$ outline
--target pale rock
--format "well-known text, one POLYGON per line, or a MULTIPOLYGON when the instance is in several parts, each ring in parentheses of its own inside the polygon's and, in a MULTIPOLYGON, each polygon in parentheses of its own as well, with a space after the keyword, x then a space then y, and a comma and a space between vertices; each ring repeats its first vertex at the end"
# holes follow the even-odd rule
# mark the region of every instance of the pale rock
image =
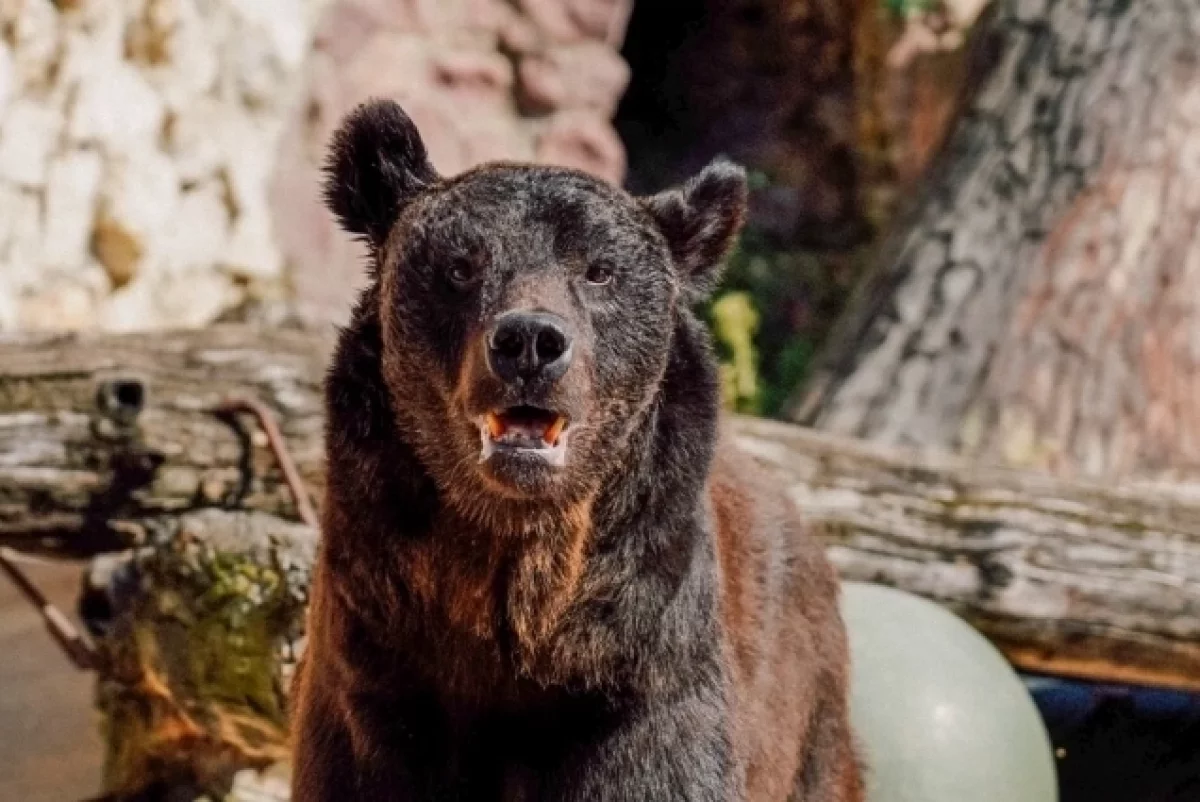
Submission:
POLYGON ((315 51, 310 58, 309 68, 316 59, 325 58, 337 64, 343 64, 353 59, 365 42, 382 27, 382 23, 375 19, 369 8, 365 8, 359 3, 341 2, 334 13, 329 14, 322 22, 314 43, 315 51))
POLYGON ((12 282, 7 280, 5 276, 0 273, 0 333, 8 333, 18 329, 20 321, 20 309, 17 298, 17 291, 12 282))
POLYGON ((431 93, 428 95, 400 101, 420 131, 432 165, 443 175, 455 175, 475 165, 470 156, 472 144, 471 117, 455 105, 445 103, 431 93))
POLYGON ((218 262, 235 275, 263 277, 277 276, 282 272, 283 260, 274 236, 270 206, 270 184, 283 127, 272 124, 255 126, 245 120, 225 130, 224 143, 226 169, 225 176, 236 215, 227 246, 218 262))
POLYGON ((137 156, 113 161, 103 183, 93 241, 93 247, 97 256, 104 265, 116 287, 124 286, 138 273, 143 259, 156 245, 154 239, 173 223, 179 200, 180 188, 177 174, 171 161, 157 150, 148 150, 137 156))
POLYGON ((275 278, 283 273, 283 256, 276 242, 270 216, 264 210, 257 213, 240 215, 234 225, 228 245, 219 261, 222 267, 231 274, 243 278, 275 278))
POLYGON ((99 143, 111 154, 140 154, 156 145, 163 126, 165 107, 163 101, 138 70, 126 63, 118 63, 96 68, 92 74, 82 80, 70 113, 67 133, 77 143, 99 143))
POLYGON ((630 73, 628 65, 617 53, 599 42, 590 41, 573 45, 556 47, 540 54, 533 54, 521 59, 518 71, 520 82, 520 100, 527 109, 536 112, 572 108, 591 109, 608 117, 613 114, 628 84, 630 73))
POLYGON ((207 267, 161 276, 155 281, 153 289, 154 305, 160 325, 169 325, 188 328, 202 326, 210 323, 224 311, 236 305, 241 299, 241 294, 226 275, 207 267))
MULTIPOLYGON (((31 213, 34 230, 40 231, 40 208, 37 195, 7 182, 0 181, 0 261, 10 261, 9 252, 18 237, 18 233, 21 229, 21 219, 31 213), (31 209, 26 210, 31 200, 31 209)), ((6 266, 2 271, 11 280, 13 272, 19 268, 6 266)))
POLYGON ((566 3, 561 0, 518 0, 518 6, 549 39, 561 42, 573 42, 583 38, 583 33, 570 13, 566 3))
POLYGON ((264 38, 271 43, 274 55, 286 70, 294 70, 302 64, 308 48, 312 23, 311 15, 314 4, 296 0, 229 0, 234 11, 242 17, 255 36, 264 38))
MULTIPOLYGON (((284 262, 274 232, 268 185, 277 157, 283 125, 303 91, 313 29, 329 0, 0 0, 0 195, 0 327, 69 329, 95 327, 122 330, 205 324, 244 298, 248 284, 270 291, 278 285, 284 262)), ((423 83, 440 119, 450 114, 430 97, 445 85, 471 103, 510 95, 513 70, 503 58, 461 58, 461 38, 486 37, 487 31, 465 34, 465 16, 487 27, 484 5, 505 6, 501 0, 364 0, 394 23, 404 14, 450 33, 436 75, 431 71, 428 48, 422 53, 423 83)), ((326 100, 332 126, 349 100, 332 83, 326 100)))
POLYGON ((500 53, 464 48, 441 48, 432 54, 430 65, 434 82, 433 91, 447 94, 446 102, 459 104, 464 108, 478 108, 482 106, 504 107, 510 102, 510 93, 514 80, 512 63, 500 53))
POLYGON ((0 22, 4 22, 8 28, 6 39, 13 49, 16 85, 32 89, 45 89, 49 83, 59 52, 60 16, 51 0, 8 0, 0 8, 0 22))
POLYGON ((224 268, 237 275, 262 277, 277 276, 282 272, 283 262, 274 236, 269 205, 271 177, 282 134, 282 125, 262 121, 257 125, 247 119, 239 119, 221 130, 221 140, 225 164, 225 177, 232 206, 236 212, 227 246, 218 260, 224 268))
POLYGON ((623 145, 606 120, 584 111, 566 110, 555 114, 549 119, 539 135, 536 148, 536 158, 539 162, 580 169, 618 185, 623 181, 626 163, 623 145))
POLYGON ((159 312, 156 308, 150 279, 142 276, 111 293, 101 301, 97 314, 97 324, 99 329, 110 332, 125 332, 156 327, 159 323, 159 312))
POLYGON ((198 102, 203 102, 206 94, 214 88, 220 72, 219 46, 220 41, 197 7, 195 0, 151 0, 143 16, 133 27, 130 37, 140 44, 145 75, 169 108, 181 111, 198 102))
POLYGON ((542 37, 538 29, 528 18, 516 13, 511 13, 504 17, 497 28, 499 43, 504 50, 512 54, 525 55, 539 50, 542 45, 542 37))
POLYGON ((633 0, 566 0, 569 16, 581 32, 587 36, 614 46, 618 45, 623 41, 633 7, 633 0))
POLYGON ((74 151, 54 160, 49 168, 45 196, 45 219, 42 261, 50 266, 69 268, 82 265, 88 257, 89 242, 103 167, 100 155, 93 151, 74 151))
POLYGON ((45 180, 49 154, 61 127, 61 118, 55 110, 30 97, 15 98, 11 104, 0 128, 0 177, 26 187, 41 187, 45 180))
POLYGON ((966 30, 977 20, 983 10, 988 4, 989 0, 947 0, 946 5, 955 26, 960 30, 966 30))
POLYGON ((0 255, 5 260, 2 269, 9 281, 21 289, 32 288, 42 276, 39 259, 42 244, 41 229, 41 201, 39 193, 0 183, 0 194, 0 255))
POLYGON ((0 41, 0 119, 2 119, 9 102, 13 95, 16 87, 16 77, 14 60, 11 49, 4 43, 0 41))
POLYGON ((223 164, 223 153, 221 144, 212 132, 227 127, 221 121, 234 113, 227 107, 209 98, 199 98, 184 107, 169 113, 164 126, 163 149, 172 160, 181 182, 192 183, 203 181, 215 175, 223 164))
POLYGON ((241 295, 227 277, 208 266, 171 273, 148 271, 103 300, 97 314, 99 328, 113 332, 126 332, 168 328, 194 328, 209 324, 223 312, 238 303, 241 295))
POLYGON ((79 282, 65 279, 54 279, 42 283, 37 291, 26 296, 19 301, 19 325, 23 330, 42 331, 80 331, 94 328, 96 320, 96 303, 92 292, 79 282))
POLYGON ((89 3, 86 7, 97 12, 83 25, 78 11, 73 11, 63 18, 73 24, 63 24, 60 35, 61 41, 55 80, 56 85, 73 89, 78 83, 124 61, 126 49, 125 35, 126 27, 126 14, 115 4, 110 5, 89 3))
POLYGON ((469 135, 462 136, 463 163, 468 166, 494 161, 531 161, 535 159, 534 144, 526 126, 521 125, 518 120, 506 115, 480 115, 480 117, 472 120, 469 135))
POLYGON ((105 296, 111 292, 113 288, 111 280, 104 266, 95 259, 94 255, 89 255, 82 267, 77 268, 70 273, 71 278, 76 280, 80 285, 86 288, 97 298, 105 296))
POLYGON ((195 267, 212 267, 220 261, 230 234, 230 217, 223 184, 217 180, 211 180, 182 193, 171 224, 164 229, 156 252, 171 269, 181 269, 195 267))
POLYGON ((451 28, 462 19, 465 3, 461 0, 342 0, 328 17, 326 24, 345 13, 359 16, 369 21, 376 30, 402 31, 410 33, 431 33, 451 28))
POLYGON ((243 25, 236 26, 225 43, 222 61, 223 83, 235 87, 241 103, 251 108, 271 108, 279 103, 279 92, 286 77, 268 41, 256 29, 243 25))
POLYGON ((269 183, 282 133, 282 125, 278 120, 254 119, 244 116, 228 115, 221 126, 211 132, 219 147, 224 168, 222 175, 227 184, 231 203, 237 216, 265 216, 269 213, 267 208, 269 183))
POLYGON ((340 70, 339 82, 344 92, 344 112, 351 106, 369 97, 391 97, 403 103, 425 94, 433 81, 430 49, 427 41, 408 33, 382 33, 373 37, 359 49, 355 57, 340 70))

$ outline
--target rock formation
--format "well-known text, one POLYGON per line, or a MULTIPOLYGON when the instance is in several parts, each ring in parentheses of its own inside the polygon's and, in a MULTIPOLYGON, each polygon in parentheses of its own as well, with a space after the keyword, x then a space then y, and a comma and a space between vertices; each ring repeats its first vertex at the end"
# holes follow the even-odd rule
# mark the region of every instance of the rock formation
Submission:
POLYGON ((451 174, 488 159, 517 158, 577 166, 617 182, 624 176, 624 148, 608 123, 629 77, 618 51, 632 0, 0 0, 0 329, 128 330, 203 325, 248 300, 295 294, 334 320, 342 314, 360 268, 356 246, 337 230, 319 205, 318 170, 326 137, 345 110, 370 95, 389 95, 405 103, 420 124, 439 170, 451 174))

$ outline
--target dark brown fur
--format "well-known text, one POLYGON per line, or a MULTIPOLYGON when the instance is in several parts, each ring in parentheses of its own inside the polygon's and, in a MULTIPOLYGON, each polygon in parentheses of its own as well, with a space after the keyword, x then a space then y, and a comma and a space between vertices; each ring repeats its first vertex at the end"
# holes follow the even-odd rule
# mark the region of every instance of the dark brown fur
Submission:
POLYGON ((491 165, 448 182, 435 176, 411 122, 391 103, 362 108, 344 126, 332 151, 330 207, 373 247, 373 280, 342 337, 327 384, 329 480, 309 618, 309 643, 295 687, 295 802, 402 800, 859 802, 862 798, 846 712, 847 653, 832 569, 773 482, 718 439, 718 380, 706 333, 687 306, 713 287, 720 259, 740 224, 746 192, 741 171, 717 164, 683 189, 640 200, 570 170, 491 165), (496 314, 511 308, 553 310, 574 333, 578 351, 567 373, 552 386, 507 387, 488 372, 480 343, 496 314), (533 401, 570 412, 572 432, 566 467, 479 462, 478 411, 533 401), (587 284, 580 276, 596 262, 617 264, 613 285, 587 284), (445 265, 466 263, 471 282, 450 287, 445 265))

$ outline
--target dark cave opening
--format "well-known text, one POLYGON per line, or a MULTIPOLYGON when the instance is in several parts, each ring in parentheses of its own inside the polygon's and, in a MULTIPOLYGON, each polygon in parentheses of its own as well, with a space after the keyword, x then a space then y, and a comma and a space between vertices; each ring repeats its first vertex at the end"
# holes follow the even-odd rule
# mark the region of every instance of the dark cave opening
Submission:
POLYGON ((617 112, 614 123, 629 152, 628 188, 645 193, 682 180, 722 154, 746 166, 754 178, 750 227, 782 249, 841 250, 860 244, 866 235, 855 161, 856 122, 854 102, 853 35, 858 3, 820 0, 641 0, 635 3, 622 51, 633 76, 617 112))

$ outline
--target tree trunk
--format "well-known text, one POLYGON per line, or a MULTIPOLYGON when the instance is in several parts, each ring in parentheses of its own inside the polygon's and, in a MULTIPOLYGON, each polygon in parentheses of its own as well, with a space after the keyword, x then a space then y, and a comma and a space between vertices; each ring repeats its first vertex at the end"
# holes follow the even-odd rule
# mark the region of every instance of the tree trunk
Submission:
MULTIPOLYGON (((920 456, 781 424, 736 418, 739 442, 779 473, 799 506, 830 542, 832 556, 845 577, 885 582, 950 604, 991 636, 1021 665, 1066 673, 1200 688, 1200 495, 1187 489, 1126 485, 1113 489, 965 465, 947 457, 920 456)), ((225 326, 147 337, 34 337, 0 342, 0 541, 26 548, 78 553, 127 546, 149 547, 152 554, 181 537, 203 540, 239 533, 232 543, 276 542, 294 529, 295 510, 275 461, 253 421, 213 414, 212 409, 230 393, 256 397, 274 409, 301 473, 315 492, 322 484, 322 410, 319 384, 332 341, 327 332, 225 326)))
POLYGON ((852 305, 792 417, 827 430, 886 443, 959 448, 970 455, 1098 478, 1138 471, 1195 472, 1200 466, 1200 421, 1190 397, 1200 359, 1200 317, 1194 308, 1200 265, 1200 7, 1191 0, 997 0, 974 42, 977 64, 992 63, 981 75, 913 213, 852 305))

